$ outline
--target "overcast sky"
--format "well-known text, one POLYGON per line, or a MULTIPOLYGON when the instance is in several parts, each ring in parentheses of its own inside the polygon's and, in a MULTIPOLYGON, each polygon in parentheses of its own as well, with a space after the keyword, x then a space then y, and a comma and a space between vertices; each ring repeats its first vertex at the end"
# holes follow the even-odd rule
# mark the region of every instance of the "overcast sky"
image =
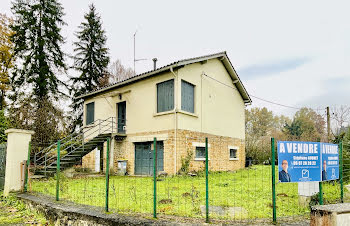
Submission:
MULTIPOLYGON (((347 63, 350 59, 350 1, 288 1, 233 1, 179 1, 149 1, 83 0, 61 0, 66 14, 64 20, 69 24, 63 28, 63 34, 67 41, 62 50, 72 55, 72 43, 75 39, 74 33, 81 22, 89 4, 94 3, 103 20, 103 26, 106 31, 112 61, 120 59, 125 66, 133 67, 133 34, 137 29, 136 44, 136 57, 149 59, 137 63, 135 72, 140 73, 152 69, 152 58, 158 57, 158 67, 183 58, 192 57, 226 51, 245 86, 249 94, 275 102, 290 106, 319 108, 350 103, 350 71, 347 63)), ((265 106, 277 113, 291 114, 296 111, 252 98, 254 106, 265 106)), ((1 0, 0 11, 11 16, 11 0, 1 0)))

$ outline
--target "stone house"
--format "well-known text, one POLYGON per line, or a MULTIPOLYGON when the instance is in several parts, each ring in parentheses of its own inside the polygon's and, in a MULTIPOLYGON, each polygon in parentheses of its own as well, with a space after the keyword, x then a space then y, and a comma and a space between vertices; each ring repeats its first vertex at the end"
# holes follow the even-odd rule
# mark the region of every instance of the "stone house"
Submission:
MULTIPOLYGON (((170 64, 116 83, 81 96, 84 101, 84 124, 85 128, 93 127, 103 120, 111 122, 114 128, 111 143, 111 166, 116 172, 118 168, 118 162, 127 160, 127 174, 132 175, 151 175, 153 171, 153 139, 157 137, 157 163, 158 171, 164 171, 169 174, 176 174, 183 166, 184 159, 189 158, 189 171, 197 171, 203 169, 204 165, 205 143, 205 137, 208 137, 209 169, 213 171, 230 171, 245 167, 245 105, 252 103, 249 96, 225 52, 181 60, 170 64)), ((99 171, 105 160, 105 149, 100 148, 103 153, 96 149, 88 154, 83 159, 83 166, 99 171)))

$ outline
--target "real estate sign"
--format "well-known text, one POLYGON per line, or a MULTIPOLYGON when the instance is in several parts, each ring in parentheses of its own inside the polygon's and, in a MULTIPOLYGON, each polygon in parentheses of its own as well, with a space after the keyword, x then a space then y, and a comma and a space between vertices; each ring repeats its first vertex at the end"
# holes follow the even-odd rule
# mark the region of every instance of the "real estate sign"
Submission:
POLYGON ((325 143, 313 142, 285 141, 278 141, 277 146, 278 158, 279 180, 281 182, 304 182, 328 180, 334 180, 339 178, 339 162, 338 145, 325 143))
POLYGON ((339 179, 339 154, 338 145, 334 144, 325 143, 321 143, 321 147, 322 153, 321 157, 322 165, 322 181, 332 180, 339 179))

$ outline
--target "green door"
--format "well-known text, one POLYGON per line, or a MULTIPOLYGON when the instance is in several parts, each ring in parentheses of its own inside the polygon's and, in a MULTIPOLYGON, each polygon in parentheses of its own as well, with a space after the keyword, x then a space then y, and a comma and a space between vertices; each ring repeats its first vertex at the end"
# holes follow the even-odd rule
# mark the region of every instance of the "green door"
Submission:
MULTIPOLYGON (((135 143, 135 175, 153 175, 153 150, 151 150, 152 142, 143 142, 141 143, 135 143)), ((157 168, 158 172, 164 170, 163 160, 164 158, 164 149, 163 142, 157 142, 157 168)))

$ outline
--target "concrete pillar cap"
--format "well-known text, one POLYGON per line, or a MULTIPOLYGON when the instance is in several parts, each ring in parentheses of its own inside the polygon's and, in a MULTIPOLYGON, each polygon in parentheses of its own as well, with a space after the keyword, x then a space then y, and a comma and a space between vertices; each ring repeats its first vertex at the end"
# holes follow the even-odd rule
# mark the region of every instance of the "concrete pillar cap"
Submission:
POLYGON ((16 133, 25 134, 29 134, 33 135, 35 132, 31 130, 17 129, 12 128, 10 129, 5 130, 5 134, 16 133))

